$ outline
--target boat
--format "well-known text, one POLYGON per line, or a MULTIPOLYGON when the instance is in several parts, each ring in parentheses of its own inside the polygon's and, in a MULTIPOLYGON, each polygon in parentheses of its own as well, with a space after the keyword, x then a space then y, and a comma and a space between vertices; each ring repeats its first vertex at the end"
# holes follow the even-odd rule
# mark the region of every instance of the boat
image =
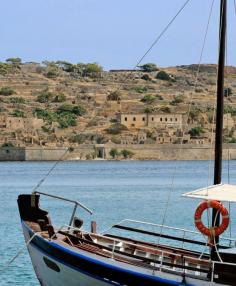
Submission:
POLYGON ((224 99, 224 79, 225 57, 227 12, 227 0, 221 0, 220 7, 220 36, 217 91, 217 108, 216 125, 214 185, 184 194, 184 196, 197 200, 202 200, 195 213, 195 224, 199 232, 138 221, 125 220, 110 227, 117 230, 118 234, 111 234, 110 230, 103 233, 97 233, 96 223, 92 222, 90 231, 82 230, 83 221, 75 216, 77 208, 81 208, 91 214, 91 210, 80 202, 50 194, 34 191, 30 194, 21 194, 18 198, 18 206, 25 240, 34 269, 40 284, 44 286, 63 286, 67 285, 74 286, 100 286, 115 285, 132 286, 187 285, 191 286, 218 285, 236 285, 236 250, 234 238, 223 238, 222 235, 230 223, 229 213, 222 202, 236 203, 236 186, 222 183, 222 139, 224 99), (49 213, 40 208, 40 199, 42 195, 72 203, 74 207, 69 223, 59 227, 53 225, 49 213), (202 216, 204 211, 212 209, 212 221, 209 227, 203 225, 202 216), (147 225, 160 227, 161 231, 159 233, 148 230, 142 227, 147 225), (135 234, 134 238, 124 235, 123 232, 131 232, 135 234), (199 234, 205 235, 206 241, 199 240, 199 234), (139 238, 142 236, 152 237, 149 241, 139 238), (140 227, 130 227, 131 221, 140 227), (181 247, 174 246, 175 242, 181 242, 181 247), (160 243, 159 238, 164 238, 166 243, 160 243), (173 232, 182 233, 177 235, 173 232), (154 242, 155 237, 158 243, 154 242))

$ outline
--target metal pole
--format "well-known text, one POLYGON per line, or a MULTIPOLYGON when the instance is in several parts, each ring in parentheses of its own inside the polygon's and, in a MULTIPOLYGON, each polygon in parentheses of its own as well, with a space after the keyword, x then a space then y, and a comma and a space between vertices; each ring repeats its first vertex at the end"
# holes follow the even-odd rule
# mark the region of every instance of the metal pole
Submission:
POLYGON ((78 206, 76 202, 72 213, 72 214, 69 224, 69 226, 73 226, 73 222, 74 218, 77 208, 77 207, 78 206))
MULTIPOLYGON (((227 0, 221 0, 220 13, 220 29, 219 36, 220 40, 219 51, 218 72, 217 85, 217 103, 216 122, 215 145, 215 159, 214 180, 214 184, 220 184, 222 179, 222 156, 223 134, 223 125, 224 103, 224 79, 225 59, 226 37, 227 15, 227 0)), ((212 226, 219 226, 220 220, 219 216, 215 210, 213 210, 212 219, 212 226)), ((216 257, 215 254, 217 250, 219 241, 219 236, 215 237, 216 247, 212 247, 211 258, 216 257)))

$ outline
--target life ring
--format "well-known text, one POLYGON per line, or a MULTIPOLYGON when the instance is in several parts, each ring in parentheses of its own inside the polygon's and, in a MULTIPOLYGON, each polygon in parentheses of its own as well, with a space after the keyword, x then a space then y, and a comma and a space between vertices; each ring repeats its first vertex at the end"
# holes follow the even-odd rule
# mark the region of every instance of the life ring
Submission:
POLYGON ((229 219, 229 215, 228 211, 221 202, 219 202, 215 200, 208 200, 210 201, 205 201, 200 204, 196 210, 194 218, 195 218, 195 225, 198 230, 203 234, 207 236, 211 239, 222 234, 228 227, 230 221, 229 219), (221 226, 216 227, 208 228, 202 223, 202 215, 204 211, 209 208, 212 208, 217 210, 221 215, 222 217, 222 221, 220 225, 221 226))

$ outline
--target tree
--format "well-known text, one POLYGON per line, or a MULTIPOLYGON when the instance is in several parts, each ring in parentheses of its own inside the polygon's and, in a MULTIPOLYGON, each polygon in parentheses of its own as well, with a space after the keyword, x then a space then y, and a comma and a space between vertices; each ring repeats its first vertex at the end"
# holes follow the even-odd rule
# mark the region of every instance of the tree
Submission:
POLYGON ((15 57, 6 59, 6 62, 16 66, 20 66, 22 63, 22 62, 21 58, 17 57, 13 58, 15 57))
POLYGON ((97 77, 100 76, 103 71, 103 67, 96 63, 90 63, 86 64, 80 63, 78 64, 77 65, 77 69, 78 73, 79 73, 83 76, 93 77, 97 77))
POLYGON ((116 148, 112 148, 109 153, 112 158, 115 159, 117 156, 118 158, 119 153, 117 149, 116 148))
POLYGON ((161 71, 157 73, 156 78, 157 79, 166 81, 170 81, 172 79, 169 74, 164 71, 161 71))
POLYGON ((155 63, 147 63, 141 66, 138 67, 144 72, 153 72, 158 70, 158 68, 155 63))
POLYGON ((195 127, 190 130, 189 133, 191 136, 192 137, 200 137, 204 131, 202 127, 198 126, 199 127, 195 127))
POLYGON ((132 158, 134 154, 132 151, 126 149, 122 149, 124 150, 121 150, 121 154, 125 159, 132 158))

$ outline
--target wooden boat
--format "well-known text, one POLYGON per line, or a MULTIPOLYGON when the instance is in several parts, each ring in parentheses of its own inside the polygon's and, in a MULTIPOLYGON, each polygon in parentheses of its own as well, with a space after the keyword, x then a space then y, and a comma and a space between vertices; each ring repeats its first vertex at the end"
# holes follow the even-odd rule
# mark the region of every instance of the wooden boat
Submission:
MULTIPOLYGON (((31 194, 23 194, 18 197, 18 204, 24 235, 35 272, 40 283, 44 286, 63 286, 67 285, 74 286, 90 286, 121 285, 126 286, 189 285, 236 285, 236 247, 231 245, 236 243, 234 239, 227 239, 227 244, 219 243, 219 236, 228 227, 229 219, 227 211, 220 201, 236 202, 236 186, 221 184, 222 154, 223 105, 224 89, 225 40, 226 28, 227 0, 221 0, 220 39, 218 81, 215 156, 215 167, 214 186, 188 193, 184 196, 203 200, 195 214, 195 224, 202 233, 206 234, 210 240, 206 243, 195 237, 199 233, 160 225, 161 230, 166 229, 167 233, 152 232, 139 227, 131 227, 124 223, 131 222, 127 220, 112 227, 119 230, 119 235, 113 235, 108 231, 102 234, 97 234, 94 222, 89 233, 81 229, 82 223, 75 215, 77 207, 81 207, 90 213, 90 210, 79 202, 35 191, 31 194), (58 228, 54 226, 47 211, 40 209, 39 200, 42 195, 69 201, 75 205, 69 224, 58 228), (206 208, 213 208, 212 225, 209 229, 202 224, 201 215, 206 208), (141 235, 164 238, 168 243, 155 243, 137 239, 141 235), (128 231, 136 234, 136 238, 132 239, 122 233, 128 231), (182 236, 168 234, 168 230, 182 232, 182 236), (205 246, 210 247, 209 253, 198 249, 205 246), (173 242, 182 242, 182 247, 176 247, 173 242), (223 216, 222 223, 220 220, 219 211, 223 216), (186 237, 191 234, 191 239, 186 237)), ((133 221, 141 226, 148 225, 155 225, 143 222, 133 221)))

